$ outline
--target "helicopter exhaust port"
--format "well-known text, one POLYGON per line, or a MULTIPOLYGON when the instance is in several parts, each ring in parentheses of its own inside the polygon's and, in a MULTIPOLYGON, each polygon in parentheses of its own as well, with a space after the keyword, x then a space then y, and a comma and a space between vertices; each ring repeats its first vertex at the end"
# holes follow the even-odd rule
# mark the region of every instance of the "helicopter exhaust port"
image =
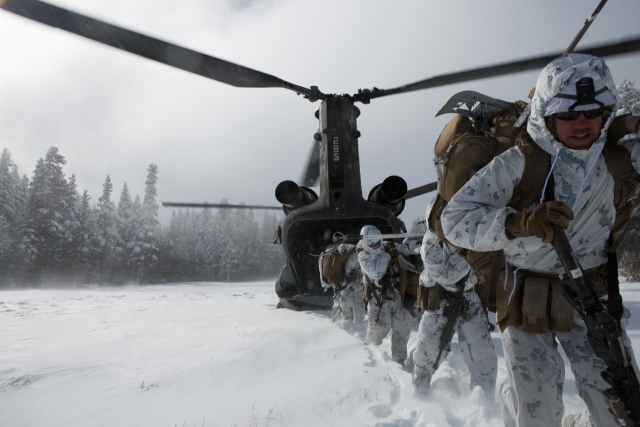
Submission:
POLYGON ((367 200, 370 202, 380 204, 388 208, 397 216, 401 214, 405 206, 405 197, 407 193, 407 185, 404 179, 398 176, 390 176, 383 181, 383 183, 376 185, 370 192, 367 200))
POLYGON ((301 207, 310 205, 318 200, 318 196, 314 191, 307 187, 299 186, 293 181, 283 181, 276 187, 275 192, 276 199, 282 204, 285 215, 288 215, 295 210, 301 207))

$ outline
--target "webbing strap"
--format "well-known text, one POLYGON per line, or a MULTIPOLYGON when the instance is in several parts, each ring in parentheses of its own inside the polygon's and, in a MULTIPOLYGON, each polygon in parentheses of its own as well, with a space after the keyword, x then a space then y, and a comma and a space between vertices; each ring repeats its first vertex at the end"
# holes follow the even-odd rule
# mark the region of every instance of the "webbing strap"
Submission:
MULTIPOLYGON (((517 139, 516 144, 520 149, 524 156, 524 170, 521 178, 514 188, 513 194, 508 206, 513 208, 518 211, 522 211, 532 204, 538 201, 540 194, 543 190, 545 181, 550 168, 551 156, 535 144, 531 139, 528 134, 523 135, 517 139), (542 165, 548 165, 546 168, 542 165)), ((497 251, 492 255, 491 272, 489 278, 488 310, 494 312, 497 310, 497 294, 498 276, 504 264, 504 251, 497 251)), ((552 184, 547 187, 553 189, 552 184)))
POLYGON ((640 202, 640 197, 633 203, 628 201, 634 195, 639 175, 633 166, 630 154, 626 148, 612 144, 606 144, 602 151, 608 171, 612 176, 614 180, 614 201, 616 216, 612 231, 613 238, 609 245, 609 252, 615 252, 622 240, 626 232, 629 223, 628 220, 630 214, 640 202))
MULTIPOLYGON (((572 95, 559 93, 555 95, 556 98, 560 98, 576 100, 578 99, 578 95, 572 95)), ((603 93, 607 91, 609 89, 605 87, 604 87, 594 93, 594 97, 603 93)))
POLYGON ((540 165, 550 165, 551 156, 535 144, 528 135, 518 139, 517 144, 524 156, 524 170, 521 179, 515 187, 509 206, 519 211, 526 209, 527 207, 538 200, 539 196, 543 189, 545 181, 549 171, 550 166, 545 167, 540 165))
POLYGON ((497 308, 497 302, 496 304, 497 294, 497 287, 498 279, 500 271, 503 267, 504 263, 504 254, 502 251, 502 256, 498 256, 499 252, 495 251, 492 260, 492 269, 490 278, 489 289, 489 293, 488 310, 492 312, 496 312, 497 308))

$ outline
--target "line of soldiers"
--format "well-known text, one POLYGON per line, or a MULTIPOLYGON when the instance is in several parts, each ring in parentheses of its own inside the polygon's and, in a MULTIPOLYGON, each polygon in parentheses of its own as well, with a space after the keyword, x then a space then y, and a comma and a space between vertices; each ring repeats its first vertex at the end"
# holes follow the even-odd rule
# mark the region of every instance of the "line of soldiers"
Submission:
POLYGON ((429 393, 432 375, 450 350, 451 337, 457 332, 463 356, 471 374, 471 387, 480 386, 492 402, 496 387, 497 361, 486 310, 495 311, 502 340, 508 377, 498 391, 505 426, 626 426, 638 424, 637 364, 622 319, 630 317, 620 298, 615 253, 632 210, 638 205, 640 186, 640 117, 617 114, 618 94, 609 70, 602 58, 570 53, 551 62, 541 73, 531 97, 529 121, 521 128, 517 123, 527 104, 519 100, 490 118, 471 113, 458 115, 446 127, 436 145, 435 164, 439 181, 438 194, 427 209, 428 227, 420 248, 421 274, 414 275, 402 265, 417 255, 401 245, 381 240, 378 228, 365 226, 357 246, 342 244, 342 254, 349 256, 343 289, 337 292, 334 318, 346 323, 364 318, 363 296, 368 302, 367 344, 379 345, 392 330, 392 359, 405 364, 411 319, 416 302, 425 311, 420 321, 417 346, 413 355, 413 382, 417 393, 429 393), (618 338, 631 382, 612 388, 611 369, 596 352, 594 334, 564 288, 574 286, 567 273, 576 278, 584 273, 593 287, 592 294, 617 323, 618 338), (563 347, 575 376, 577 389, 587 408, 582 413, 564 416, 562 396, 565 366, 557 344, 563 347), (553 245, 558 226, 565 230, 571 249, 582 270, 565 271, 553 245), (628 389, 626 401, 610 391, 628 389))

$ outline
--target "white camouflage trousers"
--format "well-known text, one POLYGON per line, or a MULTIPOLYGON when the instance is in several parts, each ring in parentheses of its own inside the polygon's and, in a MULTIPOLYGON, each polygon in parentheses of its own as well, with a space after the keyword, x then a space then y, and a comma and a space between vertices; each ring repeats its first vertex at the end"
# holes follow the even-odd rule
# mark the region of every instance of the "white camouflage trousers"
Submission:
MULTIPOLYGON (((470 371, 470 389, 478 385, 485 391, 485 395, 490 401, 494 400, 497 371, 497 358, 491 337, 488 323, 483 311, 479 296, 473 291, 463 293, 469 303, 468 311, 466 316, 457 320, 456 328, 463 358, 470 371)), ((429 393, 431 379, 435 371, 433 367, 439 352, 440 339, 447 320, 443 313, 446 302, 443 298, 438 311, 425 311, 419 326, 416 349, 413 356, 414 364, 413 382, 417 393, 429 393)), ((449 352, 444 350, 439 360, 440 365, 445 359, 449 352)))
MULTIPOLYGON (((501 396, 501 409, 505 427, 544 427, 561 426, 564 410, 562 396, 565 373, 564 361, 558 351, 558 340, 562 346, 571 364, 571 369, 575 377, 576 387, 587 408, 570 423, 569 427, 620 427, 609 412, 601 391, 611 388, 602 378, 600 374, 605 368, 604 362, 596 357, 587 337, 587 330, 584 322, 575 312, 572 331, 560 333, 531 334, 524 332, 521 327, 509 326, 501 333, 508 376, 502 387, 501 396)), ((626 331, 623 335, 624 343, 629 350, 637 373, 637 367, 626 331)))
POLYGON ((332 320, 338 323, 345 324, 352 323, 359 320, 364 320, 365 314, 365 309, 363 292, 361 284, 356 282, 350 284, 339 292, 335 297, 332 309, 332 320))
POLYGON ((400 292, 393 288, 393 300, 387 297, 380 307, 374 296, 368 303, 368 321, 367 336, 365 344, 371 344, 380 345, 389 332, 392 331, 391 343, 392 355, 392 359, 397 362, 403 364, 407 357, 407 346, 410 334, 411 326, 411 315, 403 306, 400 292))

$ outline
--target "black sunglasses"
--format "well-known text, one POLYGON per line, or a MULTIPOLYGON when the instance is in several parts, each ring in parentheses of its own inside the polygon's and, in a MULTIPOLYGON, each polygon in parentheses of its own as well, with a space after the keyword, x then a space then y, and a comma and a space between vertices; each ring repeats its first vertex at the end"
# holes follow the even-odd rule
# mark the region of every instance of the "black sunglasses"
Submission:
POLYGON ((577 120, 581 114, 584 114, 585 118, 590 119, 602 116, 604 114, 605 108, 601 106, 600 108, 588 110, 579 111, 575 111, 561 112, 555 114, 555 117, 561 120, 566 121, 570 121, 577 120))

